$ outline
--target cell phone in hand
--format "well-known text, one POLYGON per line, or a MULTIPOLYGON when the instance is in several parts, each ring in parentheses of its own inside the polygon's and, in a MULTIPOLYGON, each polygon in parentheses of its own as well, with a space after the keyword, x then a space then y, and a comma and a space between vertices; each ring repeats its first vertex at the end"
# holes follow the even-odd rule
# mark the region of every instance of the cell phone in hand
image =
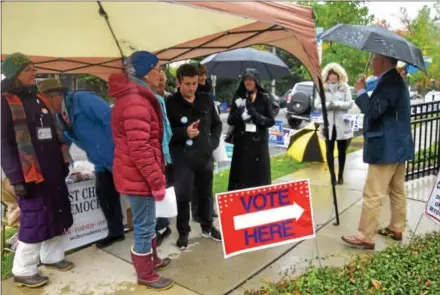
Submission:
POLYGON ((199 125, 200 121, 196 121, 194 125, 193 124, 193 128, 197 129, 199 125))

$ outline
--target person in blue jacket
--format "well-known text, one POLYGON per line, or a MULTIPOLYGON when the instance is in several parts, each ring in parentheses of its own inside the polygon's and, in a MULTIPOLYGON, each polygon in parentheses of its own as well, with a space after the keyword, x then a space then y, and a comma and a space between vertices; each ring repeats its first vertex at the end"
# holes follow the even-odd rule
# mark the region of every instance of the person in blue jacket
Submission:
POLYGON ((108 224, 108 236, 96 243, 97 247, 102 248, 124 239, 124 234, 123 217, 119 194, 114 186, 112 167, 113 167, 114 145, 111 129, 111 108, 104 99, 98 96, 93 92, 83 90, 73 91, 68 91, 68 88, 64 87, 55 79, 46 79, 39 83, 39 90, 44 93, 51 102, 56 113, 56 119, 63 132, 64 138, 69 147, 74 143, 81 149, 85 151, 88 159, 95 167, 96 191, 97 199, 108 224))

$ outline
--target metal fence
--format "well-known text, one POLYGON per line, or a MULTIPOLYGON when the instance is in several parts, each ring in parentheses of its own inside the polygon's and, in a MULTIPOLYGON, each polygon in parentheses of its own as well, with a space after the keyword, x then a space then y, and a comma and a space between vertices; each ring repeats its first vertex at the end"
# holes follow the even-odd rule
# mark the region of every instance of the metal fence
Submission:
POLYGON ((440 166, 440 152, 439 148, 440 134, 440 101, 429 102, 411 105, 411 124, 415 153, 415 159, 407 163, 405 180, 407 181, 416 179, 438 173, 440 166))

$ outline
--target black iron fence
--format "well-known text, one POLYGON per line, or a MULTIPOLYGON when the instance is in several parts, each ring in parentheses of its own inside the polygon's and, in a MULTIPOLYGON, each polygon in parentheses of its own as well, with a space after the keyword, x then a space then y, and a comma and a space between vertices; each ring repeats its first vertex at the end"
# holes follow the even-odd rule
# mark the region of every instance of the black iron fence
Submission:
POLYGON ((412 180, 434 174, 434 175, 439 171, 440 165, 440 152, 439 148, 440 134, 440 100, 431 102, 415 104, 411 106, 411 125, 415 151, 415 159, 408 162, 406 170, 406 181, 412 180))

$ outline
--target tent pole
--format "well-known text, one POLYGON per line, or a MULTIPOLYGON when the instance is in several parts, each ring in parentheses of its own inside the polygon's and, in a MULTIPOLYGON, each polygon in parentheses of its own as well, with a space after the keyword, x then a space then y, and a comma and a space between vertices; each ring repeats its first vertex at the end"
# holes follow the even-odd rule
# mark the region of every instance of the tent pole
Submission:
POLYGON ((329 128, 328 115, 326 105, 326 99, 322 79, 318 75, 319 91, 322 108, 322 113, 324 124, 324 133, 326 145, 327 162, 331 178, 332 191, 336 222, 332 224, 339 227, 339 223, 340 225, 338 204, 336 192, 336 179, 334 163, 334 156, 333 151, 330 151, 330 143, 329 128))
POLYGON ((114 40, 117 46, 120 53, 122 59, 124 59, 124 55, 122 49, 118 40, 110 23, 109 18, 107 13, 104 9, 102 5, 101 1, 97 1, 99 8, 99 12, 100 16, 104 17, 105 20, 108 26, 114 40))

